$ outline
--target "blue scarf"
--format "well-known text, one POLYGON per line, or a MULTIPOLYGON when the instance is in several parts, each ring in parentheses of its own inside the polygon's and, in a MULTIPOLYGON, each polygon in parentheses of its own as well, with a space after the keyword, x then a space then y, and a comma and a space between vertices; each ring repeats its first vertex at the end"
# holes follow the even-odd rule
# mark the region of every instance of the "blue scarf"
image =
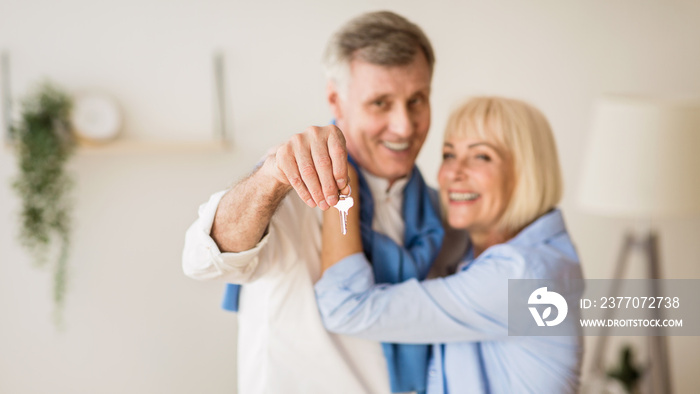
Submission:
MULTIPOLYGON (((356 162, 349 156, 349 161, 357 171, 360 188, 360 211, 361 233, 364 253, 372 264, 376 283, 398 283, 414 278, 421 280, 425 278, 440 249, 444 233, 440 217, 437 193, 426 185, 417 167, 413 168, 410 178, 403 192, 404 197, 402 211, 405 226, 403 246, 398 245, 386 235, 372 230, 372 224, 374 213, 374 201, 369 187, 356 162)), ((415 391, 419 393, 425 392, 427 385, 427 373, 430 347, 425 345, 399 344, 383 343, 382 346, 387 362, 392 392, 402 392, 415 391)))
MULTIPOLYGON (((374 201, 369 187, 356 162, 349 156, 349 161, 357 171, 360 188, 360 210, 361 232, 364 253, 372 263, 376 283, 399 283, 412 278, 420 280, 425 278, 440 249, 444 233, 440 217, 437 193, 426 185, 417 167, 413 168, 410 178, 403 192, 404 198, 402 210, 405 227, 403 246, 398 245, 387 236, 372 229, 372 223, 374 215, 374 201)), ((382 347, 387 363, 392 392, 404 392, 413 391, 424 393, 427 387, 427 374, 430 345, 399 344, 383 343, 382 347)), ((241 285, 227 284, 222 306, 224 310, 237 311, 241 285)))

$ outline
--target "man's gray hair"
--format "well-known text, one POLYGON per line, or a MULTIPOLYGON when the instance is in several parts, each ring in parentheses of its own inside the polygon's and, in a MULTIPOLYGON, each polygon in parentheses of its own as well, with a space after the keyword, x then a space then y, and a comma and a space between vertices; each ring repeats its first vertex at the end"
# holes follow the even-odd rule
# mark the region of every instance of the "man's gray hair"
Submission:
POLYGON ((357 59, 373 64, 385 66, 399 66, 411 64, 418 53, 423 53, 426 59, 432 75, 435 59, 433 49, 429 40, 420 27, 401 16, 389 11, 380 11, 361 15, 349 21, 338 31, 333 35, 326 48, 323 60, 327 79, 333 81, 341 95, 345 95, 350 77, 350 64, 353 60, 357 59))

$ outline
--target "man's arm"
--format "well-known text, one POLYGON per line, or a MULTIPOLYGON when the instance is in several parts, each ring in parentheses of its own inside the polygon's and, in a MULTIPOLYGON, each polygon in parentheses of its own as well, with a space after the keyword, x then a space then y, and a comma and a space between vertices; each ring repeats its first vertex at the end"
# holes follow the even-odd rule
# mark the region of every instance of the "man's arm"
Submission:
POLYGON ((344 190, 348 184, 347 165, 347 154, 344 137, 337 127, 331 125, 323 127, 310 127, 302 133, 297 134, 267 157, 261 168, 229 190, 221 200, 214 219, 211 235, 222 252, 239 252, 251 249, 260 241, 275 211, 286 194, 293 188, 304 202, 311 207, 319 207, 324 211, 338 202, 338 190, 344 190))
POLYGON ((207 203, 200 207, 198 218, 186 232, 183 254, 183 270, 186 275, 200 280, 221 279, 233 283, 248 283, 263 273, 260 267, 269 265, 270 261, 261 261, 257 256, 264 250, 274 250, 275 243, 269 245, 269 237, 263 236, 274 214, 288 192, 293 188, 306 204, 311 207, 317 206, 324 210, 338 202, 338 189, 346 193, 348 181, 345 141, 341 131, 333 125, 322 127, 310 127, 305 132, 297 134, 270 154, 259 169, 228 191, 214 194, 207 203))
POLYGON ((218 246, 221 252, 239 252, 251 249, 260 241, 275 211, 286 194, 291 190, 291 186, 283 184, 276 179, 266 175, 261 167, 252 174, 230 189, 222 198, 217 209, 211 232, 211 236, 218 246))

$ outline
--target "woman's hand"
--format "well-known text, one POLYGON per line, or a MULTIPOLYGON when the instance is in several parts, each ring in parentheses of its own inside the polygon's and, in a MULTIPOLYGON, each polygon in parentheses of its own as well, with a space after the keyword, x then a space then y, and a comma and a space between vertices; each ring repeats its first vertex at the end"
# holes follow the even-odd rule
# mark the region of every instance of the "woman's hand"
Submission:
POLYGON ((326 210, 323 214, 322 245, 322 272, 349 255, 362 251, 359 216, 360 208, 360 188, 357 174, 353 166, 348 165, 348 172, 352 192, 351 196, 354 201, 353 207, 349 209, 347 216, 347 233, 343 236, 341 227, 340 212, 336 209, 332 209, 326 210))

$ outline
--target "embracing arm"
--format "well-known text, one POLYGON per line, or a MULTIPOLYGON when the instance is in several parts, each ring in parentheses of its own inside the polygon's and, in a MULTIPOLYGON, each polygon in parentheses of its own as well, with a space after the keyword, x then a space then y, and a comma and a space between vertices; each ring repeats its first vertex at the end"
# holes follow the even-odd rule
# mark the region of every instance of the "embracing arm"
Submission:
POLYGON ((354 201, 354 205, 348 212, 346 235, 342 234, 339 210, 334 209, 330 209, 323 213, 322 239, 322 252, 321 256, 323 272, 344 258, 351 255, 362 251, 362 244, 360 230, 360 202, 359 183, 357 175, 353 167, 349 166, 348 171, 351 189, 356 192, 350 195, 354 201))
MULTIPOLYGON (((315 286, 317 301, 324 324, 329 331, 356 336, 377 341, 399 343, 426 343, 479 340, 507 335, 507 280, 495 280, 502 276, 496 272, 502 267, 517 266, 507 259, 481 264, 481 267, 471 267, 469 274, 460 273, 444 278, 419 282, 413 279, 394 285, 376 284, 372 268, 363 251, 361 240, 359 217, 360 207, 359 192, 354 192, 355 204, 348 214, 347 234, 342 236, 338 210, 330 210, 324 213, 322 244, 322 263, 324 274, 315 286)), ((349 167, 352 190, 360 191, 354 169, 349 167)))
POLYGON ((483 259, 466 271, 461 271, 446 278, 420 281, 413 279, 395 285, 375 284, 372 270, 363 254, 359 253, 347 257, 326 271, 315 287, 318 305, 325 326, 331 331, 384 342, 405 343, 428 343, 462 341, 475 341, 507 337, 507 277, 504 273, 520 266, 519 262, 507 257, 483 259))

